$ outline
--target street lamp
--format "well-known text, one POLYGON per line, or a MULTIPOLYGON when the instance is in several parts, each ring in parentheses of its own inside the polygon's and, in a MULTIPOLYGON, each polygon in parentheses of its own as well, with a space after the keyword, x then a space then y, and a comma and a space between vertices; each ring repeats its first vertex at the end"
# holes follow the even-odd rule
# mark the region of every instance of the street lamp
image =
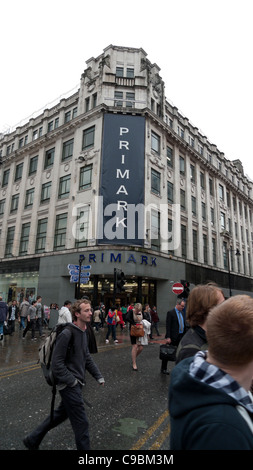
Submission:
POLYGON ((228 249, 228 262, 229 278, 229 282, 230 298, 232 295, 231 283, 230 268, 230 253, 235 252, 236 256, 240 256, 241 254, 238 248, 236 250, 232 250, 228 248, 227 251, 228 249))
POLYGON ((83 262, 85 258, 85 256, 84 255, 80 255, 79 258, 79 265, 78 282, 77 295, 77 299, 81 298, 80 297, 80 287, 81 281, 80 283, 81 279, 81 267, 83 262))
POLYGON ((223 252, 226 253, 227 264, 228 270, 228 282, 230 298, 232 296, 231 279, 230 259, 230 254, 233 252, 235 252, 236 256, 240 256, 241 254, 238 248, 237 248, 234 250, 231 249, 231 246, 232 238, 229 232, 225 230, 221 233, 221 235, 224 241, 223 248, 223 252))

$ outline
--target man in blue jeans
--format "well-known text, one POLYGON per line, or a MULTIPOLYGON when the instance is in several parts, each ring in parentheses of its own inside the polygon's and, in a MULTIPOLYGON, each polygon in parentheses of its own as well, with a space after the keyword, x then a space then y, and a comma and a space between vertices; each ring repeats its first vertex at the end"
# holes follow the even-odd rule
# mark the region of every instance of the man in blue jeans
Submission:
POLYGON ((47 432, 69 418, 74 432, 77 450, 90 450, 88 423, 86 415, 82 393, 82 387, 85 381, 85 370, 87 369, 90 373, 100 384, 104 385, 104 378, 92 358, 89 352, 86 332, 87 324, 91 320, 92 312, 89 300, 83 299, 73 304, 72 311, 73 323, 71 323, 61 332, 57 338, 52 358, 52 371, 57 384, 57 388, 61 396, 61 401, 59 406, 54 412, 53 420, 52 421, 50 415, 30 434, 23 441, 26 447, 31 450, 38 449, 41 442, 47 432))

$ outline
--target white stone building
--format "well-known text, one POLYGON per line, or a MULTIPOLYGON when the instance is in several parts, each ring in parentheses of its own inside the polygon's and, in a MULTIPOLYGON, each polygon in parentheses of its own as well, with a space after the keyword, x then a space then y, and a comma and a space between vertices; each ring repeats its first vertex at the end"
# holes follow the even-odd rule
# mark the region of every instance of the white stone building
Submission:
POLYGON ((80 80, 80 88, 70 96, 66 97, 0 138, 0 292, 6 301, 32 292, 43 296, 44 303, 61 303, 67 298, 76 298, 76 283, 70 282, 68 264, 78 264, 80 254, 84 255, 84 264, 91 266, 89 282, 81 285, 81 293, 87 293, 96 304, 103 300, 108 306, 113 298, 113 268, 123 269, 127 280, 125 292, 117 296, 116 300, 125 303, 138 300, 155 305, 162 316, 176 299, 171 289, 174 282, 187 279, 192 285, 209 280, 216 281, 226 293, 252 293, 253 183, 244 173, 240 160, 230 161, 165 97, 165 86, 158 66, 149 62, 145 50, 125 47, 108 46, 99 57, 89 59, 80 80), (112 234, 118 229, 124 232, 123 238, 105 239, 103 214, 97 209, 102 196, 108 204, 124 200, 129 204, 139 204, 148 209, 142 222, 142 239, 137 241, 136 232, 128 240, 123 229, 125 212, 118 226, 108 222, 112 234), (172 233, 171 237, 160 237, 162 228, 172 233), (102 226, 103 240, 98 233, 102 226), (131 159, 131 170, 127 166, 131 159), (98 219, 102 224, 99 230, 98 219))

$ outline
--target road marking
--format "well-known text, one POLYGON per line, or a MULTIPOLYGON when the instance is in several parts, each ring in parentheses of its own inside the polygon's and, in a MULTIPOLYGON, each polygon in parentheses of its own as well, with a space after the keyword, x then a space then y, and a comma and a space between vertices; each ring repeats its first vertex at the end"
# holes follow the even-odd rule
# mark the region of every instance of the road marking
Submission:
POLYGON ((131 449, 132 450, 140 450, 141 448, 152 435, 161 425, 168 416, 169 414, 167 409, 158 419, 146 432, 143 437, 140 438, 137 442, 131 449))
POLYGON ((4 371, 0 372, 0 379, 10 377, 14 375, 16 375, 20 374, 24 372, 29 372, 33 370, 39 369, 40 367, 40 365, 34 365, 30 366, 24 366, 23 368, 11 370, 9 371, 4 371))
POLYGON ((155 450, 160 449, 160 448, 167 437, 169 436, 170 432, 170 425, 168 425, 161 433, 158 437, 154 443, 149 449, 150 450, 155 450))

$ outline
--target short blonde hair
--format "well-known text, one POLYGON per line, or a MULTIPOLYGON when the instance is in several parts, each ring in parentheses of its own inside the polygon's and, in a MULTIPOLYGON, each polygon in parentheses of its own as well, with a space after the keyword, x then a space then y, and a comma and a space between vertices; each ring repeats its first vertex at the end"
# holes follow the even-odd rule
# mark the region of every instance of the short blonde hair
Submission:
POLYGON ((238 295, 228 299, 215 307, 209 312, 206 325, 207 329, 207 333, 208 349, 212 357, 220 363, 227 366, 240 366, 245 365, 253 360, 253 300, 250 296, 244 295, 238 295))
POLYGON ((142 304, 140 303, 136 303, 134 306, 134 308, 135 310, 142 311, 142 304))

